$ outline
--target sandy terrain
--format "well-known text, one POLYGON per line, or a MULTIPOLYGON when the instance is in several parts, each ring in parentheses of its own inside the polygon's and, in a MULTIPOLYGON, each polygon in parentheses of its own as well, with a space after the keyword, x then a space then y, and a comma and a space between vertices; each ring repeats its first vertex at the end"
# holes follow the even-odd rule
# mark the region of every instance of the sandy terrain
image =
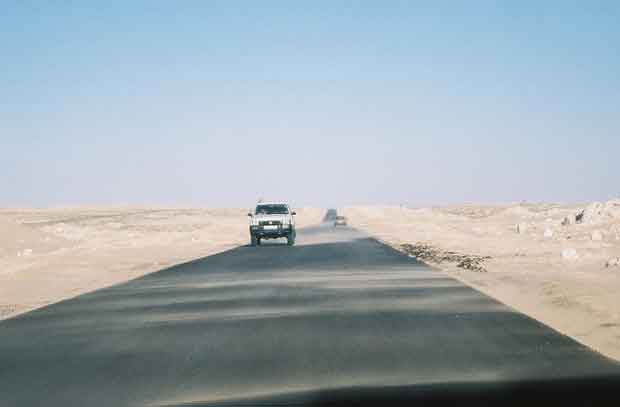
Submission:
MULTIPOLYGON (((439 267, 455 277, 613 358, 620 359, 620 266, 605 267, 608 261, 620 257, 620 214, 616 217, 590 210, 580 224, 574 218, 585 206, 525 205, 506 206, 468 206, 412 209, 403 207, 350 207, 343 211, 352 225, 363 229, 396 248, 425 257, 426 261, 439 267), (479 256, 483 259, 467 257, 460 267, 455 266, 460 254, 479 256), (450 258, 438 265, 439 257, 450 258), (475 272, 478 267, 487 272, 475 272)), ((112 208, 0 209, 0 319, 5 318, 86 292, 121 282, 182 262, 216 253, 248 242, 246 209, 197 209, 124 207, 112 208)), ((297 224, 301 227, 319 222, 325 211, 318 209, 298 209, 297 224)))
MULTIPOLYGON (((0 210, 0 320, 8 317, 93 290, 132 279, 168 266, 213 254, 248 242, 247 209, 194 209, 121 207, 117 208, 4 209, 0 210)), ((297 227, 319 222, 325 211, 317 209, 297 209, 297 227)))
POLYGON ((548 205, 467 206, 411 209, 404 207, 350 207, 343 211, 352 225, 361 228, 400 250, 418 251, 424 256, 430 247, 436 251, 435 256, 426 256, 429 263, 472 286, 574 338, 609 357, 620 359, 620 266, 613 266, 614 259, 620 256, 620 201, 612 201, 605 205, 590 205, 580 223, 573 218, 586 206, 548 205), (471 263, 465 262, 465 269, 457 266, 455 261, 436 262, 442 257, 459 257, 454 254, 463 254, 487 257, 479 263, 483 272, 466 269, 471 263))

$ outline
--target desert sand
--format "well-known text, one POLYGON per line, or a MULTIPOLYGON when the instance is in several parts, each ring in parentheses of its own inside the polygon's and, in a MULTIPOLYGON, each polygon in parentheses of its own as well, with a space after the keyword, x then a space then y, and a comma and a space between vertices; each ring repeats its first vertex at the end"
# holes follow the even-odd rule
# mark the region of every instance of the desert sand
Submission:
MULTIPOLYGON (((187 209, 143 207, 82 208, 35 209, 0 209, 0 320, 71 297, 138 277, 179 263, 206 256, 249 243, 247 209, 187 209)), ((324 210, 297 209, 297 227, 320 222, 324 210)))
MULTIPOLYGON (((612 358, 620 359, 620 200, 601 204, 579 205, 533 204, 485 206, 476 205, 424 208, 409 208, 402 206, 349 207, 341 211, 352 225, 456 278, 612 358)), ((84 293, 132 279, 183 262, 206 256, 248 243, 246 209, 192 209, 145 207, 84 207, 45 209, 0 209, 0 320, 84 293)), ((297 227, 319 223, 325 210, 306 208, 297 210, 297 227)))
POLYGON ((611 358, 620 359, 620 264, 620 200, 584 205, 528 204, 487 206, 471 205, 425 208, 409 208, 402 206, 351 207, 342 211, 349 219, 349 223, 375 236, 384 242, 413 256, 418 255, 426 262, 481 291, 577 340, 611 358))

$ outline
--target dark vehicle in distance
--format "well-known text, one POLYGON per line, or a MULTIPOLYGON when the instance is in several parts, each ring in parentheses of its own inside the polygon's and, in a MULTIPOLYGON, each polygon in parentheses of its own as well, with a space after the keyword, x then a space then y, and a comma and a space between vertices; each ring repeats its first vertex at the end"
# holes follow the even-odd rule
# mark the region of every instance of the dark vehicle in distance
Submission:
POLYGON ((334 227, 343 226, 347 226, 347 221, 345 217, 343 216, 337 216, 334 222, 334 227))
POLYGON ((331 222, 335 220, 337 216, 337 210, 335 209, 328 209, 323 219, 323 222, 331 222))

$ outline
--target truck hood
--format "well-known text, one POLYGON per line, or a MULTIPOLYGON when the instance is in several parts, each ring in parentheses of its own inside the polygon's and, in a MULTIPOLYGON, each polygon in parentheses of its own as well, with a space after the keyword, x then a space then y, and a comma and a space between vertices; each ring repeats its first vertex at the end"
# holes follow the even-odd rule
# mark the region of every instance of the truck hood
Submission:
POLYGON ((292 223, 293 219, 292 215, 288 214, 277 214, 269 215, 265 214, 261 214, 259 215, 255 215, 251 217, 251 221, 256 222, 256 223, 260 221, 280 221, 283 223, 292 223))

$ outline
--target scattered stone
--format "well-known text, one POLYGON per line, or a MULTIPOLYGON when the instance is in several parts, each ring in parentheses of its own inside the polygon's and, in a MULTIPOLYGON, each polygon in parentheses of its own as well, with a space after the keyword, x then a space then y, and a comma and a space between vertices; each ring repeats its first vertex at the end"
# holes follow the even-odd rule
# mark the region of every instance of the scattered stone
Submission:
POLYGON ((613 219, 620 219, 620 199, 606 201, 604 204, 599 202, 594 202, 586 206, 582 211, 577 214, 575 219, 579 223, 591 224, 613 219))
POLYGON ((570 215, 566 217, 565 217, 561 223, 564 226, 568 226, 572 225, 576 223, 576 219, 575 215, 570 215))
POLYGON ((478 256, 462 256, 462 260, 457 263, 457 267, 472 271, 481 272, 487 272, 481 264, 485 259, 485 258, 478 256))
POLYGON ((603 235, 601 231, 599 230, 595 230, 591 232, 591 240, 594 241, 602 241, 603 239, 603 235))
POLYGON ((614 199, 616 200, 611 200, 605 203, 604 212, 610 217, 614 219, 620 219, 620 199, 614 199))
POLYGON ((606 263, 606 267, 608 268, 611 267, 620 267, 620 257, 615 257, 617 258, 613 258, 609 259, 606 263))
POLYGON ((554 233, 552 229, 550 228, 546 228, 543 234, 544 237, 547 238, 552 238, 554 233))
POLYGON ((597 220, 601 217, 602 213, 603 205, 599 202, 593 202, 580 212, 576 216, 576 223, 593 223, 593 221, 597 220))
POLYGON ((566 248, 562 250, 561 255, 564 260, 570 260, 570 261, 578 259, 578 255, 576 249, 572 248, 566 248))
POLYGON ((520 234, 525 234, 527 231, 528 227, 526 223, 518 223, 516 226, 516 232, 520 234))
POLYGON ((420 260, 436 263, 450 262, 457 263, 455 266, 468 270, 479 272, 484 272, 488 271, 481 264, 492 257, 488 256, 468 255, 447 251, 443 251, 426 244, 419 243, 414 245, 410 244, 401 244, 401 250, 410 256, 420 260))

